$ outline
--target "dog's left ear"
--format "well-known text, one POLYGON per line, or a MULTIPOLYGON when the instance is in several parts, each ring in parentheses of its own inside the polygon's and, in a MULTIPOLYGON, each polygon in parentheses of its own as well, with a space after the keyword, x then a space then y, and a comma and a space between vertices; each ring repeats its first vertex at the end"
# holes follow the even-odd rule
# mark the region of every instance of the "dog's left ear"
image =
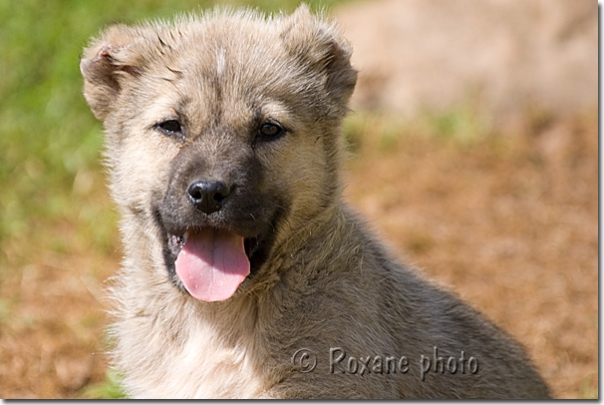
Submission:
POLYGON ((103 120, 111 110, 117 97, 122 89, 126 81, 140 75, 140 68, 143 64, 142 58, 144 45, 143 37, 135 29, 122 25, 114 25, 105 31, 100 39, 94 40, 92 44, 84 50, 84 54, 80 62, 80 69, 84 79, 84 95, 94 114, 98 119, 103 120))
POLYGON ((343 107, 347 105, 355 86, 357 78, 357 72, 351 65, 350 60, 352 49, 348 42, 343 38, 334 24, 312 14, 307 5, 302 3, 293 14, 285 19, 281 35, 283 42, 290 54, 310 64, 327 75, 326 89, 331 98, 335 100, 343 107))

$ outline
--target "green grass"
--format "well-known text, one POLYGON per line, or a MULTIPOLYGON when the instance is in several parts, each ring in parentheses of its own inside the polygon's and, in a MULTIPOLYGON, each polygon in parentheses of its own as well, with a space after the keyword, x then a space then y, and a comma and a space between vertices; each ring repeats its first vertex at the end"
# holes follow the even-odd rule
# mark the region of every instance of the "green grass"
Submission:
POLYGON ((89 385, 83 388, 81 392, 81 397, 88 399, 124 399, 126 397, 120 385, 120 379, 117 373, 112 370, 108 370, 105 381, 101 383, 89 385))

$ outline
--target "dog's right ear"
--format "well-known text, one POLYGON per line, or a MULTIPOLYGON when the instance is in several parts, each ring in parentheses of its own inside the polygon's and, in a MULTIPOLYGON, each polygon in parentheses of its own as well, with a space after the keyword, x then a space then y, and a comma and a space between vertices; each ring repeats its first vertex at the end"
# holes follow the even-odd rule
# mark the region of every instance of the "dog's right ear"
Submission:
POLYGON ((84 78, 84 95, 93 113, 98 119, 103 120, 111 109, 126 80, 140 75, 140 67, 142 66, 141 53, 142 38, 137 30, 123 25, 115 25, 106 30, 99 39, 94 40, 90 46, 84 50, 84 54, 80 62, 80 69, 84 78))

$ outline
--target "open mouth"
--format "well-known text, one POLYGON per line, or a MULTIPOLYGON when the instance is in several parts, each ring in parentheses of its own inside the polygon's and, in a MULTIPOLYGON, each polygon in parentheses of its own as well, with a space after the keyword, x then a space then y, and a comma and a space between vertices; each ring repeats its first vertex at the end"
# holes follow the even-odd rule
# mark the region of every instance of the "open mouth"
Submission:
POLYGON ((221 301, 229 299, 235 294, 243 282, 255 278, 269 260, 282 214, 280 209, 269 212, 247 209, 246 212, 254 212, 253 221, 244 219, 206 218, 165 203, 153 210, 153 215, 163 246, 164 263, 171 282, 182 291, 201 301, 221 301), (265 218, 262 222, 255 218, 265 218))
MULTIPOLYGON (((181 235, 169 234, 168 237, 168 245, 170 252, 175 259, 178 255, 182 249, 186 242, 191 231, 190 230, 181 235)), ((249 238, 243 238, 244 242, 244 249, 246 254, 250 260, 258 248, 259 246, 259 237, 251 237, 249 238)))
POLYGON ((199 229, 191 229, 180 235, 168 234, 168 248, 174 260, 175 273, 191 296, 202 301, 221 301, 230 298, 250 273, 250 258, 257 244, 257 238, 246 239, 234 233, 220 229, 207 227, 199 229))

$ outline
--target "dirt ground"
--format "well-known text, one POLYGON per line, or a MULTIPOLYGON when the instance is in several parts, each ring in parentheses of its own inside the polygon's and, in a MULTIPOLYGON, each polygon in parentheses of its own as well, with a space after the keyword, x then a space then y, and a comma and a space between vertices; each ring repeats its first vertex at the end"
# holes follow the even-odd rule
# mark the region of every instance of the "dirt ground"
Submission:
MULTIPOLYGON (((563 116, 528 111, 522 118, 522 125, 503 134, 490 134, 468 141, 445 136, 428 124, 413 123, 391 127, 378 114, 363 121, 360 109, 352 118, 356 124, 347 126, 351 154, 343 177, 347 184, 346 197, 390 244, 400 259, 422 268, 426 275, 456 292, 523 343, 557 398, 598 398, 598 119, 596 109, 583 107, 563 116)), ((114 245, 105 253, 77 240, 79 223, 57 223, 52 226, 74 244, 65 250, 41 251, 32 246, 32 258, 3 280, 0 286, 0 396, 4 398, 82 398, 87 387, 105 381, 107 368, 104 329, 109 319, 105 312, 109 307, 102 290, 119 265, 121 254, 116 227, 114 245)), ((90 202, 114 210, 103 186, 91 191, 90 202)), ((102 185, 101 173, 92 179, 102 185)), ((13 247, 4 246, 7 256, 13 247)))

